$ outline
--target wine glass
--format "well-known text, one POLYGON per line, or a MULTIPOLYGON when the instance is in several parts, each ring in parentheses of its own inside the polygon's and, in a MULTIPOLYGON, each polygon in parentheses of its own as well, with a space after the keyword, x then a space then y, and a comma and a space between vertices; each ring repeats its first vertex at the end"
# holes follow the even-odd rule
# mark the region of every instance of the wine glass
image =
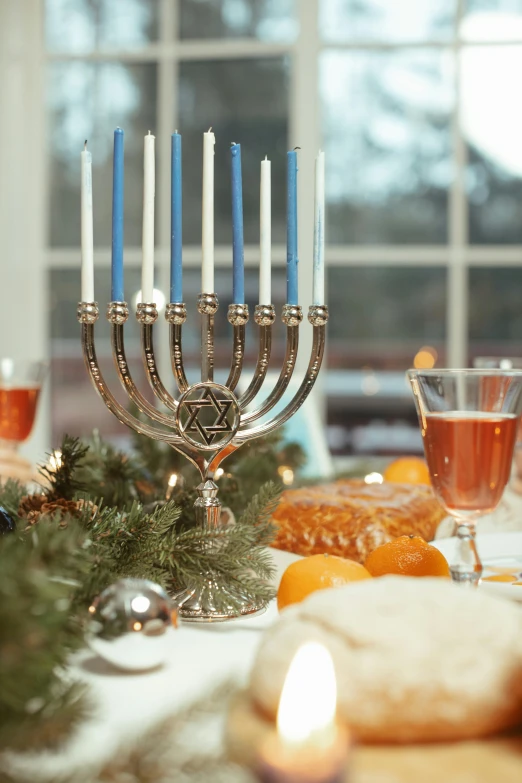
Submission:
POLYGON ((444 508, 457 521, 457 536, 460 541, 458 562, 449 566, 454 581, 476 585, 482 576, 482 566, 477 550, 475 536, 477 518, 494 510, 499 502, 510 476, 517 426, 522 404, 522 370, 478 369, 442 370, 409 370, 408 375, 413 391, 423 438, 424 448, 434 492, 444 508))
MULTIPOLYGON (((503 370, 522 369, 522 357, 504 356, 478 356, 473 359, 473 367, 483 369, 487 369, 498 368, 503 370)), ((522 494, 522 418, 519 418, 516 438, 514 450, 514 455, 511 476, 510 488, 517 494, 522 494)), ((504 495, 498 510, 503 511, 505 515, 510 513, 509 504, 507 503, 504 495)))
POLYGON ((30 436, 33 426, 42 383, 46 372, 46 364, 39 361, 25 361, 6 357, 0 359, 0 476, 4 478, 10 477, 26 480, 32 468, 29 462, 17 454, 18 446, 30 436))

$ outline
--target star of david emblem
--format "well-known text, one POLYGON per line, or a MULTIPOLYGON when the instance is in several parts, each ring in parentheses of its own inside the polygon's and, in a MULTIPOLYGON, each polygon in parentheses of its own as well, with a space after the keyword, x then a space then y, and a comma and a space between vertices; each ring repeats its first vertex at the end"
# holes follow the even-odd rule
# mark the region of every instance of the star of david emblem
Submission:
POLYGON ((177 417, 180 435, 192 445, 204 449, 214 449, 226 445, 236 433, 239 422, 239 409, 234 395, 224 386, 208 382, 203 384, 195 384, 180 398, 177 417))

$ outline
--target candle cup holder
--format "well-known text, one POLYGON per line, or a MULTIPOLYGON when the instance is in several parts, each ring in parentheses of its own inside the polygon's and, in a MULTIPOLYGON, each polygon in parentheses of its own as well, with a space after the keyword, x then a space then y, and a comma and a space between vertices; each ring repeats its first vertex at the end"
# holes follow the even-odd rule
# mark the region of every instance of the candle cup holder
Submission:
MULTIPOLYGON (((219 305, 215 294, 200 293, 196 306, 201 316, 201 382, 188 384, 183 365, 182 330, 187 314, 185 303, 170 303, 165 314, 170 329, 170 351, 173 374, 180 392, 177 399, 168 392, 159 375, 154 354, 153 331, 158 315, 155 303, 139 303, 136 316, 140 324, 143 362, 147 378, 156 397, 170 412, 162 413, 141 394, 134 383, 126 358, 124 344, 124 329, 129 313, 126 302, 110 302, 107 309, 107 318, 111 326, 112 351, 119 378, 130 400, 159 428, 135 417, 116 401, 102 375, 95 352, 94 327, 100 313, 96 302, 80 302, 77 311, 85 363, 93 385, 107 407, 122 423, 139 433, 167 443, 185 456, 198 470, 201 476, 195 508, 196 521, 200 527, 214 529, 220 526, 221 503, 217 497, 218 488, 214 481, 215 473, 221 462, 247 441, 270 433, 290 419, 303 404, 314 386, 323 360, 328 307, 311 305, 307 317, 313 328, 313 342, 307 371, 297 392, 283 410, 264 423, 255 422, 270 411, 282 397, 291 379, 296 364, 302 308, 296 305, 284 304, 282 318, 287 330, 285 359, 278 380, 266 399, 247 412, 246 408, 257 396, 266 377, 271 351, 272 329, 276 316, 273 305, 258 304, 253 318, 259 329, 258 356, 253 378, 244 392, 238 396, 235 392, 243 369, 246 324, 249 317, 247 304, 229 305, 228 318, 233 327, 233 348, 230 372, 225 384, 214 383, 214 317, 219 305)), ((175 594, 181 619, 192 622, 224 621, 262 611, 265 607, 252 604, 245 596, 239 611, 231 606, 223 609, 227 597, 221 595, 218 610, 214 598, 217 587, 210 574, 203 592, 189 588, 175 594)))

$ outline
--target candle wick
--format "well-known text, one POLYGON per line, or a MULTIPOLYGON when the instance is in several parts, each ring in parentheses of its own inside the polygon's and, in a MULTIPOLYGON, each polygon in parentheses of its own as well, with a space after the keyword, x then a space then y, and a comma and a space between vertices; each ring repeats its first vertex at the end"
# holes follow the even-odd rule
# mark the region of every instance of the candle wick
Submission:
POLYGON ((212 130, 212 126, 211 126, 208 131, 210 133, 212 130))
POLYGON ((87 138, 84 143, 84 148, 86 151, 87 147, 87 138))
POLYGON ((235 146, 236 144, 236 142, 232 141, 231 144, 231 146, 235 146))
POLYGON ((267 155, 265 155, 265 162, 267 159, 267 155))
POLYGON ((177 134, 178 133, 178 129, 175 129, 174 133, 177 134))
POLYGON ((295 146, 294 149, 294 151, 300 150, 302 148, 298 146, 295 146))
POLYGON ((148 131, 148 135, 151 135, 151 131, 149 129, 148 131))

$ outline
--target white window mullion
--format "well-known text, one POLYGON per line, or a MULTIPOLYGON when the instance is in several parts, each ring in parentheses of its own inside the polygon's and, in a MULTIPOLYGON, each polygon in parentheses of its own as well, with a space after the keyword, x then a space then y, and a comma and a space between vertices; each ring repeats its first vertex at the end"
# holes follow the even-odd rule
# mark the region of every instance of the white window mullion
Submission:
POLYGON ((298 197, 299 299, 304 311, 304 322, 301 331, 298 364, 301 371, 307 366, 312 342, 312 331, 306 320, 308 306, 312 301, 312 274, 314 207, 314 166, 321 139, 319 103, 319 59, 318 0, 309 0, 305 3, 298 3, 300 33, 293 51, 291 75, 289 140, 289 149, 299 145, 301 149, 298 155, 298 197))
POLYGON ((468 343, 468 278, 466 249, 468 245, 468 210, 465 186, 465 176, 467 161, 467 151, 461 128, 460 113, 461 87, 459 31, 464 8, 464 0, 458 0, 453 43, 455 90, 455 95, 452 119, 452 130, 454 173, 449 196, 449 229, 450 261, 447 278, 447 334, 446 338, 447 350, 447 365, 453 367, 463 367, 467 365, 468 343))
MULTIPOLYGON (((162 53, 158 62, 157 125, 157 179, 156 206, 158 218, 158 234, 156 244, 156 284, 165 296, 168 303, 170 295, 170 241, 171 219, 170 215, 171 193, 171 135, 174 130, 177 113, 178 75, 177 60, 173 46, 177 38, 178 0, 161 0, 160 9, 160 39, 162 46, 162 53)), ((158 322, 156 346, 158 362, 162 373, 166 379, 166 385, 170 386, 170 353, 167 327, 162 316, 158 322)))

